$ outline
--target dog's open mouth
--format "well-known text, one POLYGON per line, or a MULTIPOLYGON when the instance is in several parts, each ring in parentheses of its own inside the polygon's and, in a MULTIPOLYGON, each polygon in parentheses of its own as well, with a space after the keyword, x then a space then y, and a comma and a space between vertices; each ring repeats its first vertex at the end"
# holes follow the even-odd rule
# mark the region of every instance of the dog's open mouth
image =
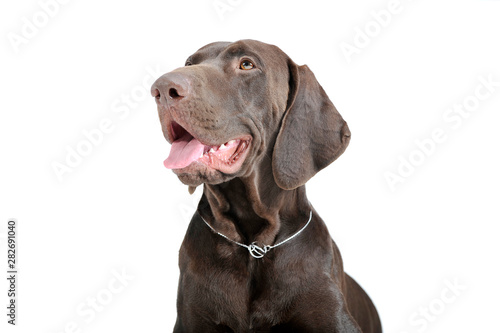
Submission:
POLYGON ((200 162, 211 168, 226 173, 232 173, 239 169, 246 155, 251 140, 251 136, 245 136, 237 139, 233 139, 219 145, 207 145, 201 142, 180 125, 176 122, 172 122, 171 129, 172 140, 173 140, 169 156, 164 162, 164 166, 169 169, 180 169, 185 168, 194 162, 200 162))

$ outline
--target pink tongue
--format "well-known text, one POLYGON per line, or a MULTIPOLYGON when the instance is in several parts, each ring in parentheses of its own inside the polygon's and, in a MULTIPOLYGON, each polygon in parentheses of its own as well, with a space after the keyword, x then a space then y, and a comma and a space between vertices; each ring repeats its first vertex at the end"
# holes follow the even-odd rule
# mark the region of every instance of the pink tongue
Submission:
POLYGON ((184 136, 179 139, 175 140, 172 144, 169 156, 164 162, 164 167, 171 169, 178 169, 183 168, 189 165, 193 161, 198 159, 203 152, 205 147, 203 144, 189 134, 187 132, 184 136))

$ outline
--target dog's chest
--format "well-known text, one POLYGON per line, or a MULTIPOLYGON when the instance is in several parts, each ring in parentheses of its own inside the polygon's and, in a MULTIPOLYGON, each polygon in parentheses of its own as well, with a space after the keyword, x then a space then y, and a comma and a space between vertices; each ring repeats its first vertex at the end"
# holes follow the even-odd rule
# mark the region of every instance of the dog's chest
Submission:
MULTIPOLYGON (((300 289, 298 285, 299 281, 286 275, 278 274, 273 266, 252 259, 252 263, 244 265, 240 262, 231 266, 218 267, 218 269, 207 269, 204 273, 211 272, 207 275, 192 277, 189 284, 184 286, 188 290, 202 290, 192 302, 197 302, 196 307, 201 306, 215 324, 227 326, 238 332, 269 329, 283 320, 283 316, 286 312, 286 308, 295 297, 300 289)), ((186 276, 192 276, 188 272, 186 276)))

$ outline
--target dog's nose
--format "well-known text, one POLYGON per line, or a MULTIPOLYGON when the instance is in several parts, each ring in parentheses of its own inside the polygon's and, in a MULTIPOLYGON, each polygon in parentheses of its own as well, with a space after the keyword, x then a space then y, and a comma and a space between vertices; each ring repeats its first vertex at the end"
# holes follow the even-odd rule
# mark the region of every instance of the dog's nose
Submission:
POLYGON ((160 103, 174 104, 178 102, 189 95, 190 87, 190 80, 184 75, 180 73, 174 72, 170 72, 162 76, 155 81, 152 86, 151 91, 152 96, 156 98, 160 103))

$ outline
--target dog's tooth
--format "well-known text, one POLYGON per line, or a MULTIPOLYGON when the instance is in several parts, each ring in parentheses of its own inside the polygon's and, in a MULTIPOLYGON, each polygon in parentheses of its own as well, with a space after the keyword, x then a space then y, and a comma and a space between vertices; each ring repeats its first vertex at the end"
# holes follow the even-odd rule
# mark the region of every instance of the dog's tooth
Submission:
POLYGON ((214 148, 212 148, 208 151, 211 153, 214 153, 215 152, 214 148))
POLYGON ((227 142, 228 145, 231 144, 235 143, 235 140, 231 140, 227 142))
POLYGON ((204 153, 202 152, 199 158, 202 158, 204 155, 204 153))
POLYGON ((225 144, 223 144, 218 148, 221 149, 225 149, 226 148, 225 144))

